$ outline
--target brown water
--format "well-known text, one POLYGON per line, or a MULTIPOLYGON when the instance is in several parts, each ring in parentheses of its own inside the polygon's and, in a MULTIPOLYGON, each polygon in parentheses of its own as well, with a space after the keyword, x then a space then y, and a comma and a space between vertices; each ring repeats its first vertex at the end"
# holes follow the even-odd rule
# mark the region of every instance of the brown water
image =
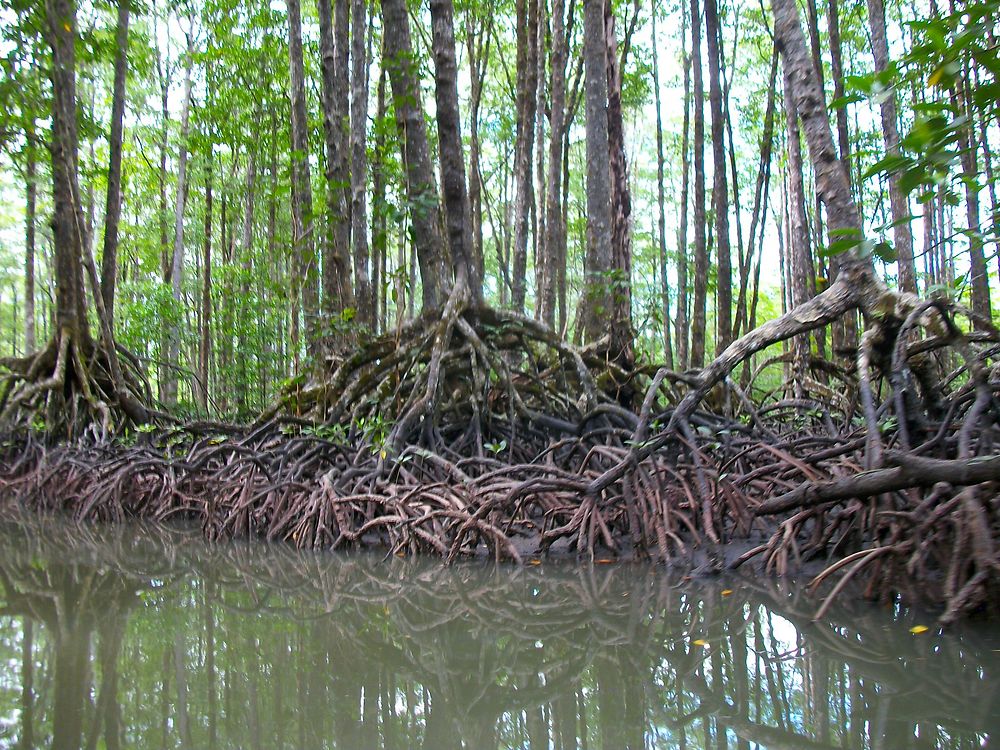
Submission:
POLYGON ((986 625, 941 635, 927 618, 860 603, 833 609, 827 622, 809 622, 818 602, 793 585, 758 577, 692 582, 644 565, 546 563, 521 569, 465 564, 446 569, 437 560, 386 560, 370 555, 313 555, 261 544, 204 545, 196 534, 127 528, 80 529, 53 522, 0 527, 0 747, 109 748, 515 748, 571 750, 637 748, 975 748, 1000 746, 1000 638, 986 625), (911 634, 915 625, 931 626, 927 633, 911 634))

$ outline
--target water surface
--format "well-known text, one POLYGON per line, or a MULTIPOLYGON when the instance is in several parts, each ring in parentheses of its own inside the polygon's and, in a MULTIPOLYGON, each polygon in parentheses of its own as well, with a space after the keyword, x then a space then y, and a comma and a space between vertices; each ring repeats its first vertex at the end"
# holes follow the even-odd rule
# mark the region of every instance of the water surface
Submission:
POLYGON ((82 528, 51 522, 0 526, 0 747, 121 748, 555 749, 740 748, 975 748, 1000 746, 1000 641, 985 624, 941 635, 927 617, 859 602, 833 609, 827 622, 810 622, 818 602, 790 583, 751 577, 693 581, 643 564, 540 564, 522 569, 472 563, 446 568, 437 560, 384 559, 369 554, 321 555, 261 544, 205 545, 195 533, 132 527, 82 528), (915 625, 931 626, 925 633, 911 634, 915 625))

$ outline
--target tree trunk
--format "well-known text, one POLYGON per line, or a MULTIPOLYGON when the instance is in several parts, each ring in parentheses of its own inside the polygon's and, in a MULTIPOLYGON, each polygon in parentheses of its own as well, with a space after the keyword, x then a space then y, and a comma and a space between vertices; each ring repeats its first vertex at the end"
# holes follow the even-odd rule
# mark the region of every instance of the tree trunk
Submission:
MULTIPOLYGON (((888 177, 890 205, 893 224, 893 234, 899 277, 899 287, 903 292, 917 293, 913 252, 913 242, 908 201, 899 186, 899 175, 896 170, 890 170, 888 177)), ((885 9, 882 0, 867 0, 871 40, 876 74, 884 74, 890 64, 886 33, 885 9)), ((887 155, 896 157, 899 153, 899 136, 897 124, 897 110, 895 88, 889 87, 881 96, 880 112, 883 136, 887 155)))
POLYGON ((348 39, 347 0, 333 0, 335 20, 331 17, 331 0, 318 0, 322 81, 323 120, 326 152, 326 201, 327 205, 322 280, 324 316, 331 319, 340 315, 343 310, 354 305, 349 245, 351 224, 347 195, 348 119, 348 97, 346 79, 348 72, 348 39))
MULTIPOLYGON (((784 82, 784 97, 786 120, 786 140, 788 156, 788 244, 789 310, 808 300, 808 278, 811 272, 808 261, 808 239, 806 223, 802 154, 800 134, 793 81, 786 67, 784 82)), ((809 334, 801 334, 793 340, 792 380, 796 398, 801 398, 804 394, 802 390, 810 352, 809 334)))
POLYGON ((688 212, 691 161, 689 157, 690 143, 691 77, 692 57, 687 51, 687 30, 690 4, 682 1, 682 23, 681 32, 683 75, 683 117, 681 155, 682 169, 680 202, 678 207, 679 219, 677 250, 677 307, 675 331, 676 335, 677 366, 681 371, 688 367, 689 355, 688 294, 688 212))
POLYGON ((483 219, 482 190, 482 179, 480 161, 481 146, 479 133, 480 127, 480 110, 492 39, 491 26, 475 16, 471 5, 466 11, 466 40, 470 71, 470 96, 469 107, 470 129, 470 144, 468 178, 468 185, 472 242, 472 250, 475 267, 475 277, 479 279, 481 284, 485 276, 482 223, 483 219))
POLYGON ((709 262, 706 241, 704 138, 704 88, 701 57, 701 20, 698 0, 691 0, 692 64, 692 73, 694 93, 694 213, 693 217, 695 238, 694 259, 694 293, 691 326, 691 344, 690 367, 701 368, 705 361, 707 296, 709 262))
POLYGON ((518 312, 524 311, 526 292, 527 249, 530 226, 530 212, 534 197, 531 163, 532 159, 537 101, 538 46, 537 42, 538 0, 517 0, 517 74, 516 78, 517 118, 517 130, 514 167, 515 193, 514 220, 514 243, 512 257, 512 286, 511 307, 518 312))
POLYGON ((565 264, 563 248, 565 243, 564 228, 562 219, 561 192, 563 157, 562 147, 566 120, 566 81, 567 43, 565 23, 565 0, 553 0, 551 12, 551 61, 549 154, 546 197, 546 235, 544 245, 544 261, 540 288, 538 292, 539 319, 551 328, 555 328, 556 296, 559 264, 565 264))
POLYGON ((129 11, 128 0, 119 0, 116 39, 116 48, 109 148, 109 162, 101 277, 101 291, 109 323, 113 331, 117 265, 118 232, 121 209, 121 199, 123 119, 125 104, 125 89, 127 69, 129 11))
POLYGON ((973 322, 978 329, 988 329, 992 317, 988 273, 985 261, 983 242, 980 224, 980 205, 977 178, 978 172, 974 126, 966 92, 962 91, 963 82, 956 84, 959 91, 954 99, 957 111, 966 115, 966 122, 960 129, 959 142, 963 174, 965 178, 965 197, 969 252, 969 272, 971 293, 971 310, 982 319, 973 322))
POLYGON ((187 164, 188 158, 187 141, 189 129, 190 109, 192 93, 193 33, 188 33, 187 56, 185 67, 184 90, 181 114, 181 126, 177 173, 177 181, 174 212, 174 238, 170 280, 174 312, 178 319, 169 324, 168 339, 167 368, 164 374, 163 402, 171 406, 177 402, 177 369, 179 365, 180 337, 180 317, 182 312, 183 276, 185 254, 183 230, 184 226, 183 218, 187 187, 187 164))
POLYGON ((660 86, 659 64, 657 50, 657 40, 656 20, 658 9, 654 6, 652 13, 652 52, 654 96, 656 115, 657 179, 657 210, 656 217, 658 250, 660 263, 661 287, 661 297, 664 355, 665 364, 670 370, 674 368, 670 324, 670 298, 666 242, 664 167, 665 163, 664 154, 660 86))
POLYGON ((729 205, 722 92, 720 69, 720 26, 716 0, 705 0, 705 29, 707 41, 710 87, 711 133, 713 157, 713 203, 717 257, 717 351, 723 351, 732 341, 732 275, 729 230, 729 205))
POLYGON ((292 307, 296 325, 299 314, 299 301, 301 293, 301 310, 305 323, 305 333, 311 350, 318 330, 319 301, 317 261, 313 231, 312 195, 309 162, 309 147, 301 29, 301 13, 299 0, 288 0, 290 113, 291 141, 292 220, 293 236, 292 307))
POLYGON ((619 59, 615 21, 610 0, 605 0, 604 16, 605 28, 606 64, 608 83, 607 121, 611 191, 611 204, 612 266, 609 280, 612 315, 610 355, 622 365, 631 365, 634 361, 634 338, 631 315, 631 263, 632 259, 631 234, 632 209, 625 152, 622 104, 622 63, 619 59))
POLYGON ((612 267, 611 211, 611 192, 608 135, 607 98, 607 68, 605 35, 604 0, 584 0, 584 39, 583 52, 586 75, 585 88, 587 184, 586 189, 587 227, 585 269, 585 287, 580 301, 582 314, 577 319, 581 321, 584 340, 595 341, 605 333, 607 321, 613 310, 608 277, 612 267))
POLYGON ((206 157, 204 226, 202 267, 201 313, 199 343, 198 372, 196 392, 199 406, 204 413, 208 410, 210 383, 212 298, 212 255, 213 167, 213 154, 210 146, 206 157))
POLYGON ((402 160, 406 174, 406 187, 412 225, 414 247, 419 265, 423 291, 422 309, 427 310, 439 308, 444 304, 450 284, 446 246, 440 232, 439 205, 433 170, 415 59, 410 36, 408 14, 404 0, 381 0, 386 64, 392 89, 394 109, 401 136, 402 160))
POLYGON ((49 0, 47 33, 52 52, 52 132, 50 145, 53 183, 53 216, 52 220, 55 281, 55 317, 57 336, 68 333, 81 341, 90 341, 85 314, 85 298, 82 283, 82 261, 84 220, 78 180, 78 138, 75 64, 76 10, 72 0, 49 0))
POLYGON ((470 230, 470 211, 465 179, 465 167, 462 146, 457 84, 457 69, 454 32, 454 13, 452 0, 431 0, 430 5, 435 73, 435 95, 439 142, 439 153, 446 226, 454 276, 458 285, 467 287, 474 303, 478 304, 482 298, 481 280, 477 279, 470 230))
POLYGON ((368 61, 369 51, 365 41, 368 25, 366 0, 352 0, 351 57, 352 70, 351 83, 350 143, 351 151, 351 231, 357 312, 359 322, 370 330, 375 330, 375 301, 373 297, 369 260, 366 191, 367 165, 366 143, 368 119, 368 88, 369 84, 368 61))
POLYGON ((34 123, 34 118, 30 117, 27 128, 26 139, 25 232, 24 291, 25 303, 24 313, 25 353, 30 354, 36 350, 35 319, 35 237, 37 178, 37 165, 34 123))

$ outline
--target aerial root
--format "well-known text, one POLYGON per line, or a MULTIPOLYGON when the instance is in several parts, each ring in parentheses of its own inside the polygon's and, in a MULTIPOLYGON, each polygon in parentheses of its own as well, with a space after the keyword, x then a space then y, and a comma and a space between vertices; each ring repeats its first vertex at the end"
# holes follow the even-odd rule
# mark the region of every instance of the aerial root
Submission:
MULTIPOLYGON (((79 519, 184 518, 200 523, 208 537, 261 536, 310 548, 377 547, 398 555, 427 552, 449 560, 484 555, 524 562, 542 554, 571 554, 594 560, 645 558, 715 570, 752 561, 778 576, 810 569, 817 589, 829 586, 822 609, 855 583, 874 599, 915 598, 914 588, 942 606, 946 622, 1000 599, 1000 509, 994 501, 1000 481, 999 337, 964 334, 953 319, 965 313, 954 305, 933 301, 876 324, 860 349, 854 380, 847 374, 835 400, 826 384, 809 384, 762 401, 760 384, 717 377, 712 412, 679 395, 687 386, 708 394, 705 376, 646 370, 609 377, 598 354, 574 349, 528 318, 458 304, 374 341, 284 394, 280 407, 252 428, 223 430, 217 425, 192 425, 137 435, 135 445, 82 443, 46 448, 29 431, 8 444, 0 474, 4 492, 37 508, 67 510, 79 519), (645 393, 637 405, 628 394, 645 393)), ((59 353, 51 349, 43 372, 58 372, 59 353)))

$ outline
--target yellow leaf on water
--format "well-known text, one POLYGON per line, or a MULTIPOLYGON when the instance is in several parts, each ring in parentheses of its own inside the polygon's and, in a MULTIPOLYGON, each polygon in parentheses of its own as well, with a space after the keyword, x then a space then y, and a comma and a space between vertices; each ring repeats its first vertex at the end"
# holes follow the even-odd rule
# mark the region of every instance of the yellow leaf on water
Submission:
POLYGON ((705 648, 707 648, 709 645, 707 641, 701 639, 697 639, 692 641, 693 645, 705 648))
POLYGON ((64 28, 66 32, 72 32, 72 27, 70 23, 68 22, 64 22, 64 28))
POLYGON ((926 626, 922 625, 917 625, 910 628, 909 631, 913 634, 921 634, 926 632, 930 629, 926 626))
POLYGON ((608 558, 600 558, 595 561, 596 563, 601 564, 609 564, 614 562, 614 559, 608 558))
POLYGON ((537 559, 533 559, 528 561, 529 566, 530 565, 535 566, 541 565, 541 561, 537 559))
POLYGON ((726 589, 721 592, 721 596, 725 597, 733 594, 733 590, 729 589, 726 589))

